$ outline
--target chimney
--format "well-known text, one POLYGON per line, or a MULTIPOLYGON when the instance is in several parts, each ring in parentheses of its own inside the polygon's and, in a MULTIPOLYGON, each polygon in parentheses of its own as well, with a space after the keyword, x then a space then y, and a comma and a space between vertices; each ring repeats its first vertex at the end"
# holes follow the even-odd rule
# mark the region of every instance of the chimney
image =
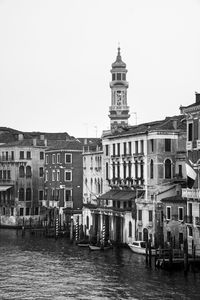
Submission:
POLYGON ((24 140, 22 139, 24 138, 22 133, 18 134, 18 140, 20 141, 24 140))
POLYGON ((200 104, 200 93, 195 92, 196 98, 196 103, 200 104))
POLYGON ((37 138, 33 138, 33 146, 37 146, 37 138))
POLYGON ((178 124, 177 120, 173 120, 173 126, 176 131, 177 128, 177 122, 178 124))

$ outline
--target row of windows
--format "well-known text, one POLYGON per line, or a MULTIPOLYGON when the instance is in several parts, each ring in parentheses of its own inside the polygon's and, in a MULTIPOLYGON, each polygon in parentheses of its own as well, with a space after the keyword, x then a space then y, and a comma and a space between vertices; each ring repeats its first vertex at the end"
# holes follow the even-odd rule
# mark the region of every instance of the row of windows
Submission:
MULTIPOLYGON (((57 164, 61 163, 61 158, 60 153, 56 153, 58 154, 46 154, 45 161, 46 164, 53 163, 51 164, 56 164, 57 162, 57 164)), ((72 163, 72 154, 69 154, 65 153, 65 163, 72 163)))
MULTIPOLYGON (((172 208, 171 206, 167 206, 166 209, 166 220, 170 220, 172 219, 172 215, 171 211, 172 213, 172 208)), ((184 217, 184 211, 183 207, 179 207, 178 210, 178 219, 179 221, 183 221, 184 217)))
MULTIPOLYGON (((144 141, 142 140, 138 141, 135 141, 134 143, 135 147, 134 154, 143 153, 144 151, 144 141)), ((132 142, 124 142, 123 145, 123 155, 132 155, 132 142)), ((112 144, 112 155, 115 156, 120 156, 120 153, 121 147, 120 143, 115 143, 117 144, 112 144)), ((164 142, 164 151, 167 152, 171 152, 171 139, 165 139, 164 142)), ((152 140, 149 140, 149 149, 151 153, 153 153, 155 149, 154 148, 154 143, 155 143, 154 139, 150 139, 152 140)), ((105 148, 105 152, 106 156, 109 156, 109 145, 106 145, 105 148)))
POLYGON ((112 76, 112 81, 118 80, 121 81, 121 80, 125 81, 126 79, 126 74, 124 73, 113 73, 112 76))
MULTIPOLYGON (((164 178, 167 179, 171 179, 172 177, 172 162, 170 159, 166 159, 164 162, 164 178)), ((123 165, 123 176, 125 180, 127 177, 131 178, 132 176, 132 165, 133 165, 131 161, 127 162, 129 163, 124 162, 123 165)), ((112 167, 112 174, 113 178, 120 178, 120 162, 114 163, 116 162, 113 162, 112 167)), ((136 160, 134 164, 135 168, 135 178, 138 178, 138 168, 140 165, 140 177, 143 178, 144 168, 143 162, 142 160, 139 164, 136 160)), ((154 162, 152 159, 150 162, 150 178, 153 179, 154 177, 154 162)), ((110 164, 106 163, 106 179, 110 178, 109 177, 109 165, 110 164)), ((182 178, 182 165, 179 165, 178 168, 178 173, 182 178)))
MULTIPOLYGON (((31 208, 26 207, 26 208, 21 207, 19 213, 20 217, 21 216, 27 215, 26 216, 32 215, 31 212, 31 208)), ((34 215, 39 215, 39 209, 40 208, 36 207, 34 209, 34 215)))
MULTIPOLYGON (((56 181, 60 181, 60 170, 52 170, 50 174, 50 171, 46 170, 45 173, 45 181, 50 181, 48 180, 56 181), (50 175, 51 173, 51 177, 50 179, 50 175)), ((70 170, 65 170, 64 175, 64 180, 67 181, 72 181, 72 171, 70 170)))
MULTIPOLYGON (((20 216, 39 215, 39 208, 37 207, 34 208, 34 210, 28 207, 25 208, 21 207, 19 211, 19 214, 20 216)), ((7 215, 5 214, 9 215, 8 214, 11 216, 14 216, 14 207, 8 208, 3 207, 2 210, 2 215, 7 215)))
MULTIPOLYGON (((12 162, 15 158, 15 156, 14 151, 9 152, 7 151, 2 151, 1 155, 0 156, 0 161, 8 161, 12 160, 12 162)), ((32 155, 31 151, 20 151, 19 154, 19 159, 25 159, 29 160, 32 159, 32 155)), ((40 160, 43 160, 44 158, 44 153, 42 150, 39 154, 40 158, 40 160)))
MULTIPOLYGON (((153 211, 151 210, 148 211, 149 218, 149 222, 152 222, 153 220, 153 211)), ((138 210, 138 221, 142 221, 142 210, 138 210)))
MULTIPOLYGON (((32 189, 30 188, 23 189, 25 188, 20 188, 19 191, 19 201, 31 201, 32 199, 32 189)), ((43 200, 43 194, 44 194, 43 190, 39 190, 39 200, 43 200)))
MULTIPOLYGON (((52 200, 59 201, 60 197, 60 189, 52 189, 50 190, 49 191, 50 195, 47 196, 48 191, 46 189, 45 192, 45 200, 48 199, 52 200)), ((65 192, 65 201, 72 201, 72 189, 66 189, 65 192)))

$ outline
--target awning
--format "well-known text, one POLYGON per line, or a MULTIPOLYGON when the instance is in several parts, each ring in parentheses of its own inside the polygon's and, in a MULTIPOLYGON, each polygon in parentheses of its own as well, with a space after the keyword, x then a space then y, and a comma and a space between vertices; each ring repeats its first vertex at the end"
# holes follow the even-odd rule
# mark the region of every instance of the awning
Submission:
POLYGON ((0 186, 0 193, 2 191, 6 191, 12 187, 13 186, 0 186))
POLYGON ((144 191, 137 191, 133 190, 133 191, 113 190, 111 190, 106 193, 100 196, 98 199, 107 200, 122 200, 126 201, 134 199, 138 197, 140 197, 143 192, 144 191))

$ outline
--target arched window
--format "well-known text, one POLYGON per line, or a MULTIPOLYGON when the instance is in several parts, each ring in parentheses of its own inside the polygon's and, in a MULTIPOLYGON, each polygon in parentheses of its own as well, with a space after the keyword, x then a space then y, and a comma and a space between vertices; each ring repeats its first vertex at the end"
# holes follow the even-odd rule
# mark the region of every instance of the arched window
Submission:
POLYGON ((24 188, 20 188, 19 191, 19 201, 24 201, 24 188))
POLYGON ((86 220, 86 228, 89 229, 89 217, 87 215, 86 220))
POLYGON ((23 178, 25 175, 24 170, 24 166, 20 166, 19 169, 19 177, 23 178))
POLYGON ((26 201, 31 201, 31 188, 27 188, 26 191, 26 201))
POLYGON ((133 222, 129 221, 129 237, 132 237, 132 223, 133 222))
POLYGON ((26 169, 26 177, 31 177, 32 175, 31 171, 31 167, 29 166, 27 166, 26 169))
POLYGON ((120 162, 117 162, 117 176, 119 180, 120 177, 120 162))
POLYGON ((132 164, 130 160, 128 163, 128 177, 131 178, 132 174, 131 175, 131 170, 132 164))
POLYGON ((150 165, 150 178, 153 179, 154 175, 154 171, 153 173, 154 169, 154 164, 152 159, 151 158, 150 165))
POLYGON ((166 159, 165 162, 165 178, 167 179, 171 178, 171 160, 170 159, 166 159))

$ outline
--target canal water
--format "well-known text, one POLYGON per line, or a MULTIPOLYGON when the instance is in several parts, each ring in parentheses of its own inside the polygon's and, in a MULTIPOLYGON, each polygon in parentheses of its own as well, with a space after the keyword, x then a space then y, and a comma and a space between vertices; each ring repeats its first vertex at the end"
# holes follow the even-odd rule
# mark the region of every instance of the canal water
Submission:
POLYGON ((133 253, 128 249, 114 249, 112 250, 92 252, 87 249, 80 248, 64 238, 56 240, 39 237, 31 236, 27 234, 23 238, 19 233, 18 237, 15 230, 0 229, 0 299, 16 300, 31 299, 37 300, 56 299, 60 300, 67 299, 200 299, 200 273, 188 273, 186 278, 181 270, 171 273, 165 271, 146 268, 145 263, 145 257, 133 253))

